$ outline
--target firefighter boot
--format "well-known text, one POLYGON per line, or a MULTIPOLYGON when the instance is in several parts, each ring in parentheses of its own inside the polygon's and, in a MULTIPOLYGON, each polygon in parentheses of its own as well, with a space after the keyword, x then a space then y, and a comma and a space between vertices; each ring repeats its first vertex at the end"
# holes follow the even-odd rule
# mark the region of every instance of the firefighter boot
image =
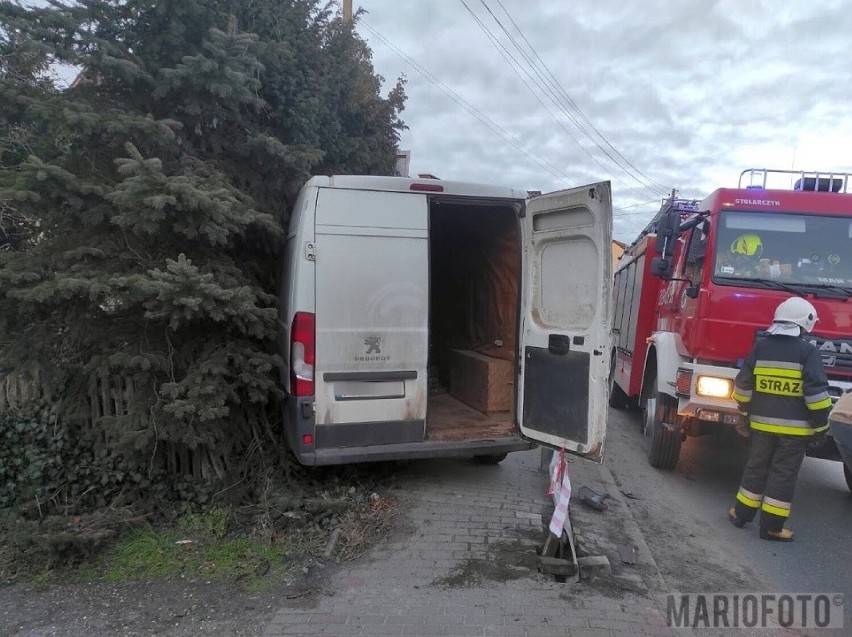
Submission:
POLYGON ((729 519, 734 526, 738 528, 742 528, 745 526, 746 522, 738 518, 735 507, 731 507, 728 512, 729 519))
POLYGON ((784 542, 792 542, 794 538, 794 533, 791 529, 783 528, 779 531, 772 531, 765 529, 760 529, 760 538, 766 540, 784 542))

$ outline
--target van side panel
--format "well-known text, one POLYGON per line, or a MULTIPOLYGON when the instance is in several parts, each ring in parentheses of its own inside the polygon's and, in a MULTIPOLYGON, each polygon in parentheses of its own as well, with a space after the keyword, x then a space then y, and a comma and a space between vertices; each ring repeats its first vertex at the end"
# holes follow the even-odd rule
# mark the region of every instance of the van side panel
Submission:
POLYGON ((290 331, 294 315, 298 312, 315 312, 315 264, 307 256, 307 246, 314 243, 314 210, 318 192, 317 188, 309 187, 302 190, 294 205, 286 237, 282 259, 282 270, 279 280, 279 305, 278 328, 279 350, 284 362, 281 368, 281 383, 286 392, 290 393, 290 331))
POLYGON ((281 368, 281 384, 288 396, 282 404, 285 436, 289 446, 303 464, 314 464, 315 456, 312 442, 315 435, 313 416, 313 397, 296 397, 291 395, 290 376, 290 332, 294 316, 298 312, 315 313, 315 265, 308 255, 308 246, 314 243, 314 212, 318 191, 317 187, 307 185, 301 191, 293 207, 282 256, 282 268, 279 279, 279 305, 278 328, 279 351, 283 360, 281 368))
POLYGON ((428 201, 423 194, 320 188, 316 206, 316 402, 317 448, 403 443, 424 440, 427 394, 428 321, 428 201))

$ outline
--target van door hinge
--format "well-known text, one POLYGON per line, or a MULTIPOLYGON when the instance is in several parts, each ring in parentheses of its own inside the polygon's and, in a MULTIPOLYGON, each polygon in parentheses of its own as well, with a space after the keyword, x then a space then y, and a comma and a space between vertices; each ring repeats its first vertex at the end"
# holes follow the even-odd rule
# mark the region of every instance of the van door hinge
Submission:
POLYGON ((316 245, 310 241, 305 244, 305 248, 306 258, 310 261, 316 261, 316 245))

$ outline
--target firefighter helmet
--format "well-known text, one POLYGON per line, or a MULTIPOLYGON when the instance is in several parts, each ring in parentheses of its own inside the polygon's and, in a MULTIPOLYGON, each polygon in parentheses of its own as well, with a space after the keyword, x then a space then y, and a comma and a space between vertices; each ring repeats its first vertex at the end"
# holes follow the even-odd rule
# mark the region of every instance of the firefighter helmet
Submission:
POLYGON ((790 323, 800 326, 804 331, 810 333, 818 319, 816 310, 812 304, 806 300, 800 297, 792 297, 779 304, 775 311, 773 322, 790 323))
POLYGON ((762 253, 763 248, 761 238, 755 234, 744 234, 737 237, 732 243, 730 249, 732 253, 749 257, 757 256, 758 258, 762 253))

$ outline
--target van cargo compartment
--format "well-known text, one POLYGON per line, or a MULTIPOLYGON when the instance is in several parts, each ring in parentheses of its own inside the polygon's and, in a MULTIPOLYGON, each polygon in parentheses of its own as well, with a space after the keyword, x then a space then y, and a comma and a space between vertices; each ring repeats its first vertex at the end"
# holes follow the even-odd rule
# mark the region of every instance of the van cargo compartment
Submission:
POLYGON ((433 441, 469 441, 500 440, 517 436, 516 428, 513 422, 512 413, 508 411, 498 412, 487 415, 466 405, 448 394, 438 394, 430 397, 426 439, 433 441))
POLYGON ((294 206, 284 248, 279 329, 283 363, 281 378, 286 391, 285 424, 288 442, 302 464, 319 465, 414 458, 498 456, 530 447, 532 440, 599 460, 603 441, 606 383, 598 382, 608 371, 611 191, 607 182, 542 195, 501 187, 447 181, 346 175, 312 178, 301 191, 294 206), (564 342, 557 361, 521 355, 535 348, 553 355, 555 341, 564 342), (595 390, 595 400, 575 401, 576 394, 595 390), (565 378, 577 385, 566 394, 565 378), (565 425, 565 411, 574 414, 565 425))
POLYGON ((453 350, 451 359, 450 382, 450 394, 471 407, 486 414, 508 411, 512 409, 514 393, 514 363, 510 360, 505 360, 467 350, 453 350))

